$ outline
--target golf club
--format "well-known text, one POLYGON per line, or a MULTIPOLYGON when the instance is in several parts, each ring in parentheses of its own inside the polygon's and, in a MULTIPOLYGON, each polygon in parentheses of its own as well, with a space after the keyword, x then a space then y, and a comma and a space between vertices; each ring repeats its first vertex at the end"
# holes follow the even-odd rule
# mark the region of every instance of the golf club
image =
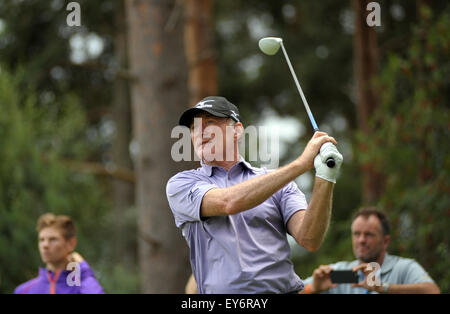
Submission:
MULTIPOLYGON (((261 51, 268 55, 275 55, 278 51, 281 46, 284 55, 289 67, 291 73, 293 77, 298 90, 301 97, 314 131, 319 131, 319 129, 311 111, 308 104, 293 68, 285 48, 283 44, 283 40, 278 37, 267 37, 260 39, 258 44, 261 51)), ((335 165, 335 160, 331 157, 327 159, 326 163, 329 168, 333 168, 335 165)))

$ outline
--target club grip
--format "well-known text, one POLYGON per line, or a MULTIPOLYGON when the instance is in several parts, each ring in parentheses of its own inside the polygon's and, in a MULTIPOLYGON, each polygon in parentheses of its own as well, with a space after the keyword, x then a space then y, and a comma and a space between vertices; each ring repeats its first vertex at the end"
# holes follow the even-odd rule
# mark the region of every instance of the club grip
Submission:
POLYGON ((333 168, 335 165, 336 164, 334 158, 330 157, 326 160, 326 163, 329 168, 333 168))

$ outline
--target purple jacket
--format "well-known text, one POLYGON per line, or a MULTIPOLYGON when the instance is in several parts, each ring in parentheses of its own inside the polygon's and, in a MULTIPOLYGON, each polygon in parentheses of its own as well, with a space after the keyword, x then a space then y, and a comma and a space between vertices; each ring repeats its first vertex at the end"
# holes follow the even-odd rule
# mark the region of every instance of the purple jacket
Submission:
POLYGON ((86 261, 84 261, 79 264, 79 271, 80 277, 78 282, 76 282, 76 271, 61 270, 54 273, 44 268, 40 267, 38 277, 35 278, 20 285, 14 291, 15 294, 103 294, 104 292, 102 288, 96 279, 93 272, 86 261), (67 283, 67 278, 70 274, 69 283, 67 283))

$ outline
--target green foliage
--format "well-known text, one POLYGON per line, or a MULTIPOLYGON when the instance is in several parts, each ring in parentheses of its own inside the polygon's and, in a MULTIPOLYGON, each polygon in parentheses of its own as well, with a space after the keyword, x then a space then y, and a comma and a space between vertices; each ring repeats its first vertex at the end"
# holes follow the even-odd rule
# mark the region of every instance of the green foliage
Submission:
POLYGON ((2 148, 0 154, 0 258, 1 282, 0 291, 10 293, 19 284, 36 276, 38 267, 41 263, 37 247, 37 234, 35 230, 37 218, 45 212, 69 215, 74 218, 78 229, 78 237, 79 245, 77 249, 94 267, 104 251, 102 242, 92 240, 106 237, 103 218, 109 205, 104 196, 104 192, 93 176, 73 171, 67 168, 63 160, 82 160, 95 145, 89 142, 86 135, 84 114, 74 97, 67 97, 61 101, 38 107, 36 103, 36 95, 32 88, 26 84, 25 72, 20 71, 14 76, 1 67, 0 74, 0 139, 2 148))
POLYGON ((380 207, 384 208, 391 218, 393 225, 393 231, 390 249, 393 253, 417 259, 437 282, 443 292, 450 292, 450 256, 449 249, 450 187, 449 183, 450 159, 448 139, 449 135, 448 121, 450 121, 448 102, 450 63, 448 58, 450 43, 450 13, 448 9, 441 14, 438 19, 433 19, 433 12, 426 7, 421 10, 421 23, 414 30, 412 39, 405 58, 398 54, 390 55, 387 63, 376 81, 376 86, 380 90, 381 102, 370 121, 373 132, 369 136, 359 135, 358 140, 366 144, 367 150, 358 155, 361 164, 370 164, 385 177, 385 192, 380 201, 380 207))
POLYGON ((341 25, 341 16, 348 8, 351 2, 324 0, 320 2, 291 0, 282 2, 253 0, 215 1, 216 21, 216 36, 218 56, 219 88, 221 94, 226 95, 238 105, 247 125, 255 123, 264 109, 269 106, 280 115, 298 118, 306 127, 309 140, 312 130, 288 67, 280 50, 275 56, 264 55, 258 48, 258 40, 263 37, 270 36, 282 37, 292 63, 318 124, 322 125, 327 115, 331 113, 344 115, 350 122, 354 117, 354 107, 347 94, 348 84, 352 74, 352 36, 343 32, 341 25), (247 75, 246 66, 254 67, 255 75, 247 75), (326 51, 319 58, 320 50, 326 51))
MULTIPOLYGON (((332 220, 327 236, 320 250, 315 253, 308 253, 294 260, 297 273, 303 278, 309 277, 314 269, 322 264, 329 264, 341 260, 351 261, 355 259, 352 253, 350 226, 352 214, 361 204, 361 198, 354 198, 351 191, 359 191, 353 184, 359 184, 358 165, 369 164, 386 177, 385 192, 379 204, 388 214, 392 223, 392 240, 388 249, 391 253, 416 259, 430 274, 445 294, 450 292, 449 218, 450 214, 449 180, 448 176, 450 164, 448 124, 449 118, 448 100, 450 65, 448 58, 450 43, 449 10, 425 9, 419 17, 420 22, 418 26, 400 29, 395 29, 395 33, 383 43, 383 38, 388 35, 381 34, 380 45, 389 46, 396 41, 403 45, 393 45, 388 49, 384 49, 376 84, 380 91, 380 105, 371 119, 371 136, 363 136, 360 132, 355 138, 354 144, 364 143, 368 150, 355 152, 355 162, 344 164, 335 189, 332 220), (410 35, 401 37, 401 33, 410 35)), ((387 23, 387 27, 396 27, 387 23)), ((414 9, 411 14, 415 15, 414 9)))
POLYGON ((57 98, 68 93, 75 93, 81 100, 80 105, 89 110, 104 106, 111 101, 111 89, 112 69, 108 66, 114 63, 113 55, 114 13, 120 1, 113 0, 99 0, 95 1, 77 0, 81 8, 81 27, 71 27, 67 25, 66 20, 69 11, 65 11, 68 1, 60 0, 47 1, 33 0, 22 1, 2 0, 0 3, 0 18, 5 28, 0 37, 0 62, 13 70, 19 65, 26 69, 27 79, 38 89, 39 93, 47 92, 50 96, 57 98), (71 40, 76 36, 86 36, 93 33, 102 37, 104 48, 101 55, 96 59, 88 60, 88 66, 71 62, 71 40))
POLYGON ((109 112, 112 95, 113 80, 118 69, 114 49, 114 37, 120 26, 114 18, 123 1, 109 0, 90 1, 86 0, 77 1, 81 7, 82 27, 69 27, 66 23, 68 1, 61 0, 48 1, 32 0, 22 1, 4 0, 0 2, 0 64, 5 65, 13 75, 2 70, 0 88, 0 142, 2 146, 0 160, 0 292, 11 292, 18 284, 35 276, 40 262, 34 229, 37 217, 44 212, 51 211, 72 215, 78 227, 78 251, 89 261, 106 292, 136 292, 138 285, 136 270, 136 222, 135 209, 127 210, 125 214, 131 213, 132 218, 120 217, 123 224, 121 240, 127 247, 126 256, 118 256, 116 242, 107 240, 116 239, 117 214, 112 211, 110 181, 68 168, 68 162, 98 161, 110 160, 111 140, 102 135, 101 128, 103 122, 110 119, 109 112), (72 62, 71 40, 77 36, 85 37, 93 33, 100 37, 103 45, 102 53, 95 58, 89 58, 82 64, 72 62), (122 285, 116 277, 125 280, 122 285))

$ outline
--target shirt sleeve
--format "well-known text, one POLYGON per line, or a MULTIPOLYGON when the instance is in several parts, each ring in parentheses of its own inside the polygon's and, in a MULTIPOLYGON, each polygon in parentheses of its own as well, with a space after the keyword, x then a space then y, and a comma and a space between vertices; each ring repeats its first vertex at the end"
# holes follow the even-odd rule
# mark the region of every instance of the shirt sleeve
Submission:
POLYGON ((403 266, 404 270, 404 274, 403 281, 400 283, 405 284, 424 283, 429 282, 434 283, 433 279, 429 276, 429 274, 425 271, 421 265, 414 260, 407 260, 403 266))
POLYGON ((200 213, 201 205, 203 197, 210 189, 219 187, 218 186, 200 178, 200 177, 191 172, 181 172, 170 179, 167 184, 166 191, 168 201, 175 218, 176 227, 181 227, 186 222, 201 221, 200 213))
POLYGON ((279 191, 279 198, 278 196, 281 211, 283 218, 284 224, 286 225, 289 219, 294 213, 298 211, 307 209, 307 202, 305 196, 299 189, 297 185, 294 181, 292 181, 289 183, 279 191))

